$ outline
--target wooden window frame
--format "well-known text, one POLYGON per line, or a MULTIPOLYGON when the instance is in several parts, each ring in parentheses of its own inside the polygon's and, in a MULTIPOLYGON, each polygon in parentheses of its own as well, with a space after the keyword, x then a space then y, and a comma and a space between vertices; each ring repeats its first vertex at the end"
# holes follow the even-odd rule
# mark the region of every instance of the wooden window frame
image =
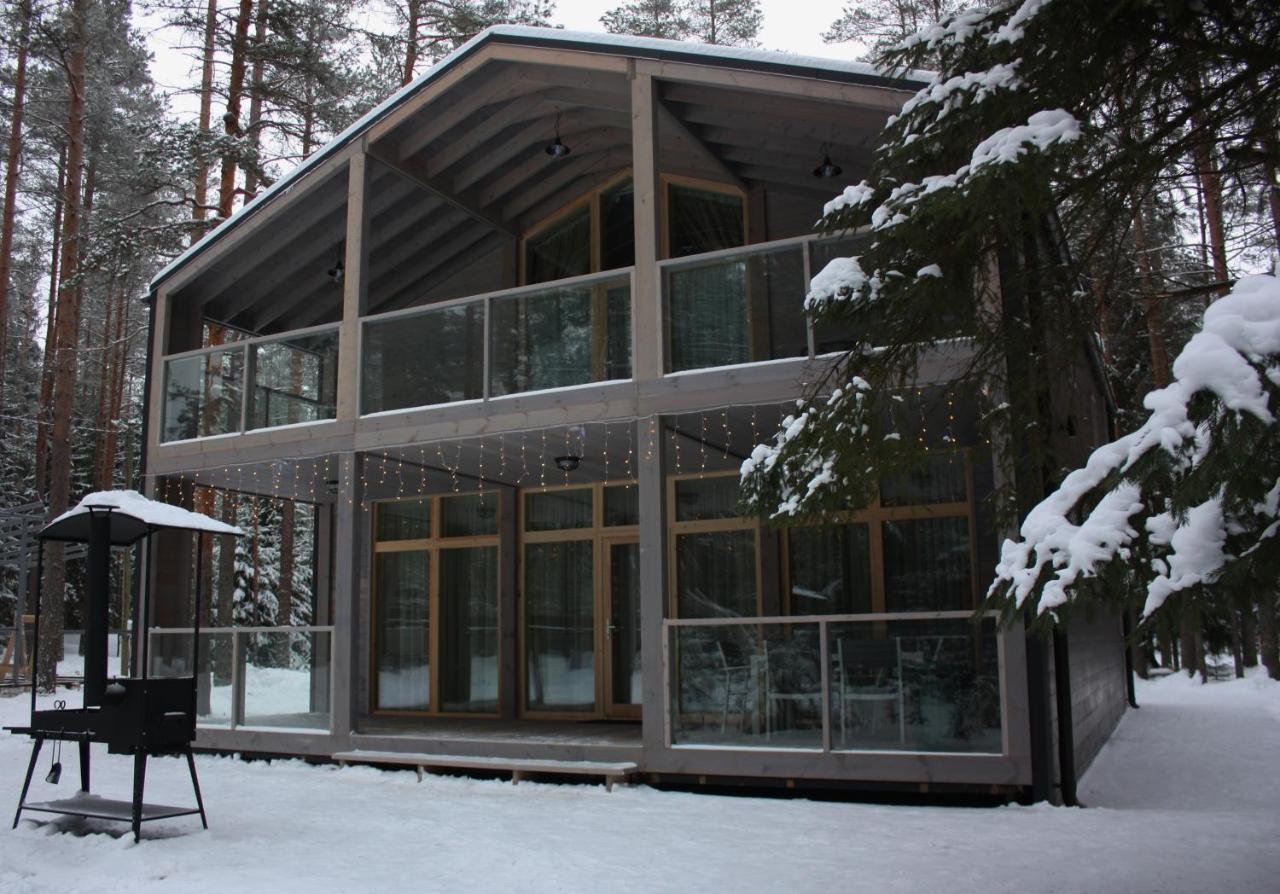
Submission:
MULTIPOLYGON (((580 720, 603 719, 610 716, 605 657, 608 649, 606 619, 611 611, 606 598, 608 582, 605 578, 608 545, 614 542, 639 541, 640 525, 604 525, 604 490, 609 487, 622 486, 639 487, 638 480, 621 479, 615 481, 574 484, 545 485, 520 489, 517 493, 516 601, 517 605, 517 684, 518 690, 517 717, 549 720, 580 720), (524 590, 525 544, 590 541, 592 545, 593 628, 593 659, 595 694, 595 708, 591 711, 576 712, 530 708, 528 700, 526 619, 524 590), (587 527, 540 531, 525 531, 526 499, 527 495, 568 490, 590 490, 592 494, 592 524, 587 527)), ((635 712, 617 712, 617 716, 633 716, 635 712)))
POLYGON ((590 253, 589 269, 585 275, 606 271, 601 270, 602 249, 601 242, 601 196, 628 179, 633 179, 632 168, 627 168, 601 184, 569 201, 520 234, 519 243, 519 285, 532 285, 528 278, 527 262, 528 258, 527 245, 529 240, 538 236, 584 206, 589 206, 590 253))
POLYGON ((952 450, 929 451, 931 454, 951 453, 964 463, 966 499, 961 502, 883 506, 879 486, 873 503, 862 509, 835 513, 829 520, 788 526, 781 537, 782 609, 787 616, 792 616, 792 569, 790 545, 790 532, 793 527, 824 527, 843 524, 862 523, 868 526, 868 550, 870 561, 871 613, 887 613, 883 523, 888 522, 951 518, 966 518, 969 544, 970 581, 973 608, 979 608, 981 601, 977 577, 978 571, 976 516, 973 476, 973 454, 971 448, 959 448, 952 450))
POLYGON ((674 185, 740 197, 742 203, 743 242, 741 248, 751 244, 750 231, 751 219, 749 209, 749 197, 746 191, 733 184, 702 178, 684 175, 663 173, 659 177, 659 196, 658 210, 660 226, 660 260, 670 260, 670 221, 668 213, 669 205, 668 195, 670 186, 674 185))
POLYGON ((762 610, 764 598, 764 582, 761 531, 762 524, 758 518, 735 517, 686 521, 677 521, 677 483, 686 480, 729 477, 739 475, 735 469, 715 472, 697 472, 668 475, 666 483, 667 491, 668 566, 667 570, 669 618, 680 618, 679 607, 678 543, 680 535, 692 533, 715 533, 748 530, 754 532, 756 603, 757 617, 762 610))
POLYGON ((499 718, 504 700, 501 674, 502 622, 501 574, 495 598, 498 630, 499 666, 497 708, 494 712, 440 711, 440 629, 439 556, 442 551, 453 549, 491 547, 496 548, 499 562, 501 555, 501 527, 492 535, 441 536, 441 501, 452 497, 480 495, 497 499, 501 518, 501 491, 467 491, 458 493, 407 496, 374 501, 372 524, 372 560, 370 598, 370 713, 377 716, 426 717, 499 718), (379 593, 377 554, 381 553, 414 552, 428 552, 428 664, 430 677, 427 710, 383 709, 378 707, 378 631, 376 623, 379 593), (377 514, 385 504, 427 501, 429 537, 403 540, 381 541, 377 539, 377 514))

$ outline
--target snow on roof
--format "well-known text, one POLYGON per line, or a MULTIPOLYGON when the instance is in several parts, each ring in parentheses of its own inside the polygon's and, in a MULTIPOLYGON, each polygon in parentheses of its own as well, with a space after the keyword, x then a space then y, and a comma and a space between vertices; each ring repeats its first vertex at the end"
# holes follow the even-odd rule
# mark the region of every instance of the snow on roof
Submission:
POLYGON ((529 26, 501 25, 487 28, 380 103, 319 150, 301 162, 161 269, 148 284, 152 291, 165 279, 217 240, 280 195, 289 191, 304 175, 352 141, 359 134, 483 44, 496 41, 556 46, 685 61, 734 64, 810 76, 834 75, 878 86, 914 89, 928 79, 929 72, 908 71, 903 77, 889 76, 867 63, 799 55, 775 51, 713 45, 673 40, 529 26))
POLYGON ((108 510, 113 517, 125 516, 138 523, 125 530, 113 531, 112 539, 113 543, 131 543, 155 528, 170 528, 240 536, 244 533, 239 528, 184 508, 154 501, 133 490, 91 492, 81 500, 78 505, 57 517, 41 531, 41 536, 50 539, 87 539, 88 521, 95 510, 108 510))

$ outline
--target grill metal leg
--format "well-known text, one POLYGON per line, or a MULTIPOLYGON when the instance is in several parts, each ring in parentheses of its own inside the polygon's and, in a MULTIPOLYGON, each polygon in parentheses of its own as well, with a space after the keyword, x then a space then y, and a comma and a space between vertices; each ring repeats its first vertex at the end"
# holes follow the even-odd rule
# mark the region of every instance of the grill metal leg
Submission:
POLYGON ((86 793, 90 791, 90 744, 87 739, 83 739, 78 743, 79 747, 80 775, 81 779, 81 790, 86 793))
POLYGON ((132 828, 136 844, 140 839, 140 832, 142 816, 143 797, 147 756, 145 750, 140 750, 135 753, 134 760, 134 773, 132 811, 132 828))
MULTIPOLYGON (((207 830, 208 826, 192 750, 188 747, 185 752, 191 778, 199 812, 203 827, 207 830)), ((421 768, 419 768, 419 780, 421 777, 421 768)))
POLYGON ((11 828, 16 828, 22 812, 39 755, 44 741, 43 737, 35 737, 31 757, 20 796, 19 803, 11 828))

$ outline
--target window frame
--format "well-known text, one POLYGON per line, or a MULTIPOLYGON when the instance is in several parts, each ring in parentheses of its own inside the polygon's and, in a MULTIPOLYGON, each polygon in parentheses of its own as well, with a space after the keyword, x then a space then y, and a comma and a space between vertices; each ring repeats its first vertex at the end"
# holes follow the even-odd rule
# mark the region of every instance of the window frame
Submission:
POLYGON ((461 717, 500 718, 504 699, 501 669, 502 627, 503 623, 501 574, 495 595, 498 635, 498 685, 496 710, 492 712, 443 711, 440 707, 440 563, 438 558, 441 551, 452 549, 493 547, 497 549, 497 562, 501 563, 501 527, 499 522, 493 534, 441 537, 441 501, 450 497, 480 495, 497 500, 499 520, 502 513, 502 495, 500 491, 477 490, 456 493, 415 495, 373 501, 370 527, 371 535, 370 601, 369 710, 370 715, 394 717, 461 717), (381 553, 420 552, 428 553, 428 630, 427 637, 429 677, 428 710, 379 708, 378 675, 379 650, 377 620, 379 588, 377 555, 381 553), (428 538, 382 541, 377 539, 377 514, 385 504, 426 501, 428 510, 428 538))

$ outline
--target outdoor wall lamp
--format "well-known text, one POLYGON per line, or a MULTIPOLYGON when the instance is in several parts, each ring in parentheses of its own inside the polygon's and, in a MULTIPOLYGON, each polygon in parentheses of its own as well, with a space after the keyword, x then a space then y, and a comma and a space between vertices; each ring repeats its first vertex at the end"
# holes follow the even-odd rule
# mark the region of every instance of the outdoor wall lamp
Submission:
POLYGON ((555 129, 555 138, 553 142, 545 147, 545 152, 550 156, 557 159, 567 157, 572 149, 561 141, 559 129, 560 119, 560 113, 557 111, 555 129))
POLYGON ((556 467, 561 471, 567 473, 575 471, 580 467, 581 457, 574 455, 557 456, 554 460, 556 467))
POLYGON ((823 155, 822 161, 812 172, 814 176, 823 179, 829 179, 838 176, 842 173, 842 168, 830 159, 828 145, 824 143, 821 148, 823 155))

